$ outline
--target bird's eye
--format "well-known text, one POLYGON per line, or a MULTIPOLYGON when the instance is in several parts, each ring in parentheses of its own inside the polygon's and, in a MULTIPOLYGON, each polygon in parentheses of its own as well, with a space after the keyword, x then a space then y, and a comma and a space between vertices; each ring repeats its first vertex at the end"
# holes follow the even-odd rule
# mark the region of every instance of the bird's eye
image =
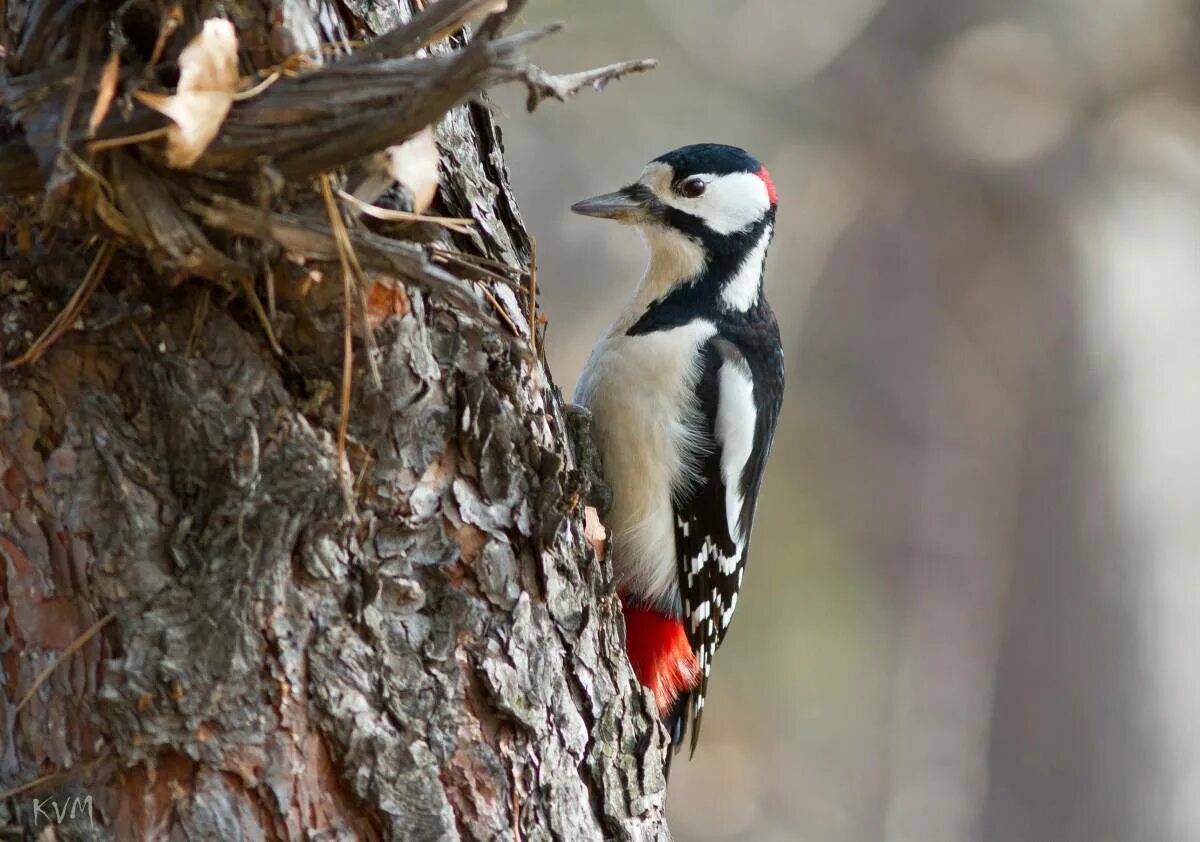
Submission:
POLYGON ((705 191, 707 185, 703 179, 698 177, 692 177, 682 182, 678 189, 681 196, 688 198, 696 198, 702 195, 705 191))

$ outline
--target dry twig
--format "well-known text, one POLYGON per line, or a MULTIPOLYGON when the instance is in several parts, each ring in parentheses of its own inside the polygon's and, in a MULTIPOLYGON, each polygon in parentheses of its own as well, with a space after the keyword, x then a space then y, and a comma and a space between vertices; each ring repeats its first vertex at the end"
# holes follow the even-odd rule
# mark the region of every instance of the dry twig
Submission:
POLYGON ((107 113, 115 95, 118 81, 120 64, 120 52, 114 49, 106 62, 102 71, 97 91, 97 97, 88 124, 88 135, 92 137, 107 113))
POLYGON ((185 356, 191 357, 197 348, 199 338, 205 322, 210 304, 212 288, 206 285, 202 287, 200 301, 193 313, 193 321, 185 356))
POLYGON ((510 329, 515 336, 520 337, 521 333, 520 329, 512 320, 501 303, 487 287, 485 283, 480 283, 479 288, 485 298, 493 307, 500 316, 502 320, 510 329))
POLYGON ((263 271, 267 293, 267 307, 270 321, 273 323, 277 317, 275 276, 270 261, 264 256, 262 261, 263 265, 263 271))
POLYGON ((99 757, 82 764, 77 764, 66 769, 47 773, 25 783, 4 791, 0 792, 0 803, 19 795, 36 791, 44 787, 48 788, 61 782, 73 779, 87 779, 97 767, 108 760, 110 750, 106 749, 99 757))
POLYGON ((246 90, 237 92, 234 96, 234 102, 240 102, 251 99, 263 93, 284 76, 284 70, 278 69, 272 71, 261 81, 246 90))
MULTIPOLYGON (((211 204, 189 203, 186 209, 198 215, 205 224, 240 235, 275 243, 290 253, 318 260, 341 260, 341 255, 337 241, 327 225, 319 227, 312 219, 279 213, 267 213, 220 196, 211 204)), ((425 260, 421 251, 415 247, 365 231, 347 234, 356 258, 363 266, 409 280, 425 288, 444 293, 469 315, 488 320, 474 291, 463 280, 425 260)))
POLYGON ((356 61, 398 57, 409 55, 458 31, 472 19, 488 14, 504 10, 508 3, 504 0, 439 0, 424 8, 407 23, 374 40, 361 53, 349 60, 356 61))
POLYGON ((92 40, 96 29, 94 16, 96 7, 88 4, 85 12, 81 40, 72 83, 69 89, 58 131, 58 139, 60 147, 65 147, 69 135, 84 83, 85 72, 88 65, 92 40))
POLYGON ((114 137, 91 141, 87 145, 87 149, 92 152, 96 152, 128 145, 136 144, 166 136, 169 130, 167 126, 149 130, 131 135, 114 137))
POLYGON ((568 74, 552 75, 533 65, 526 66, 520 77, 527 87, 528 93, 526 104, 528 110, 532 112, 543 98, 551 97, 564 102, 585 87, 601 90, 610 82, 632 73, 644 72, 657 66, 657 59, 642 59, 611 64, 603 67, 568 74))
POLYGON ((485 266, 466 259, 471 256, 463 253, 453 252, 434 248, 430 250, 431 260, 436 263, 452 266, 466 273, 472 277, 489 280, 504 284, 510 287, 517 287, 517 282, 513 277, 499 273, 485 266))
POLYGON ((21 711, 55 670, 96 635, 102 629, 116 617, 111 611, 86 630, 65 649, 57 655, 53 661, 39 673, 27 692, 22 696, 13 713, 14 717, 21 711))
POLYGON ((531 259, 530 263, 528 296, 529 300, 529 315, 527 320, 530 328, 530 343, 532 351, 536 359, 538 354, 537 339, 537 250, 536 241, 531 235, 530 239, 531 247, 531 259))
POLYGON ((254 287, 254 279, 250 276, 244 276, 241 281, 243 291, 261 325, 263 328, 273 352, 279 356, 283 356, 284 352, 276 338, 270 319, 257 294, 254 287))
POLYGON ((111 242, 105 241, 99 248, 85 277, 66 305, 23 354, 3 366, 4 369, 12 369, 39 360, 52 345, 73 325, 104 276, 115 250, 111 242))
POLYGON ((144 73, 145 77, 149 78, 160 60, 168 42, 183 20, 183 12, 180 3, 175 3, 165 11, 161 20, 157 37, 148 63, 144 73))
POLYGON ((382 221, 403 222, 426 222, 436 224, 459 233, 469 234, 473 231, 475 220, 467 218, 443 217, 384 208, 365 202, 349 193, 339 189, 336 192, 337 196, 363 214, 382 221))
MULTIPOLYGON (((352 334, 351 330, 352 308, 351 288, 354 282, 351 265, 352 245, 334 198, 329 174, 323 174, 320 178, 321 192, 337 248, 343 276, 343 362, 339 425, 337 435, 337 454, 338 470, 342 473, 345 460, 352 385, 353 359, 352 334)), ((349 478, 345 477, 345 485, 349 487, 349 478)))

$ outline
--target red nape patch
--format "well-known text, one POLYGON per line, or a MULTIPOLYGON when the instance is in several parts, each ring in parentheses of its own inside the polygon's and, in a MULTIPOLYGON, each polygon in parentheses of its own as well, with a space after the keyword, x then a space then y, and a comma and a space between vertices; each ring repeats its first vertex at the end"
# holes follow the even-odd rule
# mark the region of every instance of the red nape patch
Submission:
POLYGON ((776 188, 770 175, 766 167, 762 165, 756 174, 763 182, 768 192, 769 199, 772 205, 778 205, 776 188))
POLYGON ((623 599, 622 604, 626 627, 627 653, 638 680, 653 693, 661 716, 666 716, 671 710, 678 694, 693 688, 697 683, 700 671, 698 661, 689 643, 682 623, 677 619, 665 616, 655 610, 627 604, 623 599))

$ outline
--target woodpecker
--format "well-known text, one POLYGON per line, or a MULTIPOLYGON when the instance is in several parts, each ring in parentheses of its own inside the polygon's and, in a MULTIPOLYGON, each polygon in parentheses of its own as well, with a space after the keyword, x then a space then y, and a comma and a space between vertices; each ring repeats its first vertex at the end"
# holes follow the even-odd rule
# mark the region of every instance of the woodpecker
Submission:
POLYGON ((765 262, 774 227, 778 195, 767 169, 741 148, 708 143, 682 147, 650 161, 635 184, 572 205, 573 212, 637 226, 650 248, 649 266, 624 309, 595 347, 579 379, 574 401, 591 411, 594 442, 613 501, 606 517, 615 582, 622 601, 629 659, 639 681, 651 691, 677 752, 691 723, 691 753, 695 752, 713 656, 728 630, 742 583, 757 496, 783 398, 784 360, 778 325, 763 293, 765 262))

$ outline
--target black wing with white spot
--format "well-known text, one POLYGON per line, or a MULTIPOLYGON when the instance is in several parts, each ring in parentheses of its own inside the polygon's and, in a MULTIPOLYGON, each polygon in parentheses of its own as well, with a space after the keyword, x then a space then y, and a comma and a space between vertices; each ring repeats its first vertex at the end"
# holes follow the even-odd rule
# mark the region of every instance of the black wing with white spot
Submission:
POLYGON ((713 656, 729 627, 742 581, 756 501, 783 395, 783 360, 774 317, 755 325, 727 326, 703 348, 703 367, 697 390, 701 425, 706 447, 693 455, 698 479, 674 501, 676 545, 684 625, 701 667, 700 681, 689 699, 681 700, 676 740, 681 743, 689 712, 693 717, 691 749, 695 750, 713 656))

